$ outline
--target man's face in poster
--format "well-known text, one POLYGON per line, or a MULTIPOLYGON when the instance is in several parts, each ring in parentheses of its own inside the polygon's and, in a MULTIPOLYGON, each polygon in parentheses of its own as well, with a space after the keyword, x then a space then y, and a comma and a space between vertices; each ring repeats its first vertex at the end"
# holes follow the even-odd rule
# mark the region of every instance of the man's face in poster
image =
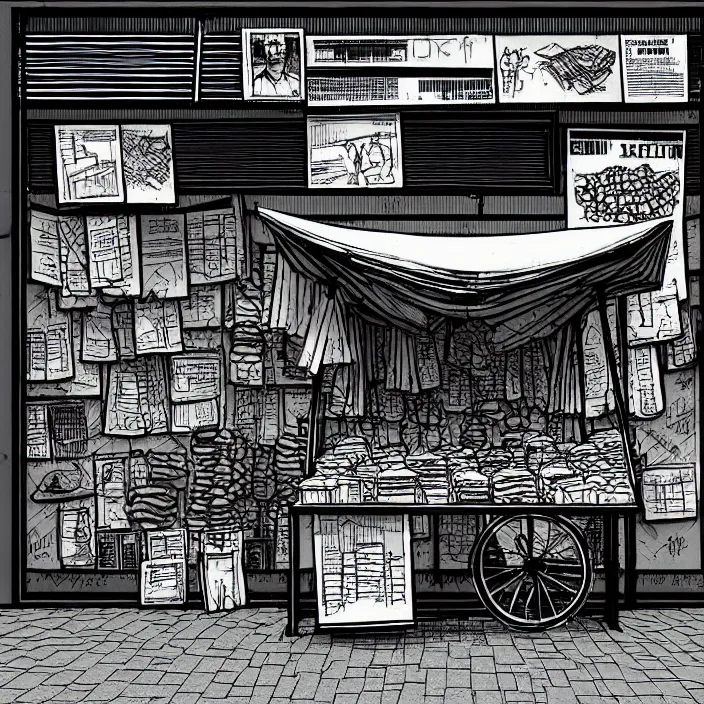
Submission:
POLYGON ((285 37, 283 34, 266 34, 264 38, 264 47, 267 71, 276 80, 283 74, 286 64, 287 55, 285 37))

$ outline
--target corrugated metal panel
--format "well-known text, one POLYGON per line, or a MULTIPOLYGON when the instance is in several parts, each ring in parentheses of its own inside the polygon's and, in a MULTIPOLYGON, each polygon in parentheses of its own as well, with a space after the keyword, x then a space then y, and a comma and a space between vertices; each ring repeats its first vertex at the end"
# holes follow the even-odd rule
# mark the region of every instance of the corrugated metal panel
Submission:
POLYGON ((404 184, 410 187, 459 187, 487 189, 553 189, 553 133, 551 120, 530 122, 526 120, 508 120, 482 121, 478 116, 464 113, 455 115, 445 114, 430 118, 421 114, 404 115, 402 121, 404 184))
POLYGON ((187 100, 192 97, 195 68, 195 37, 188 34, 95 34, 31 34, 26 37, 24 74, 26 99, 67 100, 187 100))
POLYGON ((520 195, 489 195, 484 197, 483 214, 488 215, 555 215, 564 217, 565 209, 565 200, 562 196, 520 195))
POLYGON ((363 219, 359 218, 340 221, 330 221, 330 224, 387 232, 400 232, 412 234, 433 235, 437 236, 450 235, 464 236, 469 235, 492 235, 545 232, 565 229, 567 223, 563 220, 527 221, 512 220, 498 221, 488 221, 474 220, 468 221, 406 220, 376 220, 369 218, 363 219))
POLYGON ((261 207, 302 216, 364 215, 368 216, 379 215, 391 216, 396 215, 458 215, 475 215, 478 211, 478 199, 467 196, 435 196, 369 195, 365 193, 355 193, 348 195, 284 195, 264 194, 250 195, 246 197, 247 206, 253 209, 256 203, 261 207))
POLYGON ((28 180, 30 190, 42 191, 47 190, 53 191, 55 183, 54 148, 54 130, 53 125, 45 123, 28 124, 27 137, 27 150, 28 180))
POLYGON ((700 31, 700 18, 696 16, 688 17, 638 17, 634 16, 614 17, 517 17, 512 13, 494 17, 477 17, 468 12, 463 16, 409 17, 383 17, 370 15, 354 17, 227 17, 215 18, 207 22, 209 32, 234 32, 243 27, 300 27, 310 34, 368 34, 373 35, 467 33, 505 34, 578 34, 651 33, 696 33, 700 31))
POLYGON ((239 100, 243 99, 242 84, 242 57, 241 34, 216 34, 204 33, 202 37, 201 50, 200 77, 200 99, 239 100))
POLYGON ((245 188, 264 187, 294 188, 306 186, 306 132, 304 120, 259 120, 173 123, 172 130, 178 188, 190 191, 205 190, 218 193, 245 188))
POLYGON ((151 108, 147 110, 138 107, 120 108, 97 108, 87 109, 55 108, 27 109, 27 120, 53 120, 59 122, 83 121, 90 120, 137 121, 141 120, 155 122, 193 120, 235 119, 301 119, 302 113, 300 108, 281 109, 261 108, 249 104, 245 106, 225 109, 205 109, 194 107, 166 108, 151 108))
POLYGON ((586 105, 585 108, 575 109, 559 109, 559 123, 567 125, 590 124, 638 125, 642 126, 661 125, 694 125, 699 124, 699 110, 664 110, 658 111, 648 110, 646 105, 644 109, 630 110, 618 110, 590 109, 586 105))
MULTIPOLYGON (((161 15, 147 16, 112 16, 105 14, 96 16, 72 14, 43 16, 39 14, 28 16, 25 29, 26 33, 50 33, 54 34, 71 33, 156 33, 195 34, 196 26, 196 21, 194 17, 188 17, 189 11, 185 9, 180 16, 169 16, 161 15)), ((122 3, 115 3, 116 6, 122 3)))

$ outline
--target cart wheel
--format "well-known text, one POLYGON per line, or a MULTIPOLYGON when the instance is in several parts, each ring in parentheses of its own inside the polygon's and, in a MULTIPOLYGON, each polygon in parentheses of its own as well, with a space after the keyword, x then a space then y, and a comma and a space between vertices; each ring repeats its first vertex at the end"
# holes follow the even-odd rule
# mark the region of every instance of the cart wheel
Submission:
POLYGON ((585 601, 592 585, 593 576, 588 545, 582 531, 570 521, 558 516, 518 515, 499 518, 488 525, 476 540, 472 556, 473 581, 478 595, 486 608, 497 619, 513 629, 527 631, 541 631, 561 625, 577 613, 585 601))

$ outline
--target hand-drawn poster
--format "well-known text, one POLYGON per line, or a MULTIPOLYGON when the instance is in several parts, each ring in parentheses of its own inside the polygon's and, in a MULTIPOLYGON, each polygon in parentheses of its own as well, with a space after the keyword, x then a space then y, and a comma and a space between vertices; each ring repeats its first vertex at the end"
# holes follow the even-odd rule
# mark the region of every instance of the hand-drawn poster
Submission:
POLYGON ((63 568, 79 568, 90 569, 95 567, 95 534, 92 515, 89 507, 71 508, 63 508, 59 510, 60 532, 60 559, 63 568))
POLYGON ((208 400, 216 398, 221 393, 222 371, 221 356, 217 353, 175 355, 170 358, 171 378, 170 396, 172 402, 179 403, 208 400))
POLYGON ((243 532, 239 530, 224 530, 222 531, 205 531, 202 536, 201 565, 201 583, 203 587, 205 605, 207 612, 228 611, 246 604, 246 581, 243 569, 243 532))
POLYGON ((303 54, 303 29, 242 29, 243 76, 244 100, 302 101, 305 84, 303 54))
POLYGON ((242 223, 240 215, 231 208, 187 212, 186 226, 187 230, 188 264, 191 285, 207 284, 235 280, 238 276, 238 245, 242 238, 242 223))
POLYGON ((56 308, 54 295, 52 291, 40 285, 27 284, 26 291, 27 330, 26 335, 26 380, 30 383, 69 380, 74 377, 73 324, 70 312, 62 311, 56 308))
POLYGON ((180 301, 183 330, 197 329, 220 328, 222 324, 222 293, 220 284, 210 286, 195 286, 191 288, 188 299, 180 301))
POLYGON ((105 414, 104 434, 127 437, 168 432, 168 391, 163 359, 157 356, 149 356, 111 364, 109 370, 108 391, 105 414))
POLYGON ((26 404, 26 455, 28 460, 51 460, 51 450, 48 411, 48 406, 45 404, 26 404))
POLYGON ((687 35, 664 36, 648 35, 629 36, 624 34, 621 38, 621 51, 623 70, 624 99, 628 103, 677 102, 688 102, 687 35))
POLYGON ((308 118, 308 147, 309 187, 316 188, 398 188, 402 186, 402 168, 400 118, 398 114, 317 116, 308 118))
POLYGON ((130 124, 121 126, 121 141, 126 198, 127 203, 174 204, 176 200, 174 180, 173 147, 170 124, 130 124))
POLYGON ((30 274, 32 280, 54 286, 61 286, 58 222, 58 216, 33 209, 30 214, 30 224, 29 228, 31 255, 30 274))
POLYGON ((141 220, 141 233, 142 295, 146 298, 151 294, 161 299, 184 298, 188 295, 188 274, 186 257, 185 230, 185 216, 181 214, 142 215, 141 220))
POLYGON ((141 567, 141 579, 140 590, 141 604, 145 606, 168 605, 177 605, 182 604, 186 601, 187 581, 186 564, 185 560, 156 559, 142 562, 141 567))
POLYGON ((664 410, 664 398, 660 365, 656 346, 651 345, 628 349, 628 373, 629 407, 632 413, 638 418, 651 418, 659 415, 664 410))
POLYGON ((495 102, 494 81, 494 52, 492 35, 432 35, 407 37, 367 36, 306 36, 307 69, 339 69, 308 77, 306 89, 308 103, 318 105, 392 105, 486 104, 495 102), (374 77, 354 70, 371 66, 382 70, 374 77))
POLYGON ((118 296, 140 296, 140 268, 136 216, 106 215, 104 216, 87 216, 86 220, 90 278, 90 283, 93 288, 102 289, 104 294, 118 296))
POLYGON ((322 626, 357 627, 361 624, 404 624, 413 622, 413 586, 409 515, 389 516, 315 516, 314 529, 314 547, 318 601, 318 623, 322 626))
POLYGON ((178 301, 157 299, 143 303, 138 301, 134 303, 135 350, 137 355, 179 352, 183 350, 180 317, 180 309, 178 301))
POLYGON ((115 125, 57 125, 55 128, 58 199, 59 204, 76 203, 115 203, 124 201, 122 162, 119 135, 119 127, 115 125))
POLYGON ((97 528, 114 530, 129 529, 130 525, 125 509, 126 493, 128 474, 129 455, 125 453, 113 455, 98 455, 94 456, 97 517, 97 528))
POLYGON ((643 474, 642 487, 645 512, 644 519, 649 522, 659 521, 691 520, 696 519, 698 511, 697 500, 698 496, 695 465, 672 465, 654 466, 645 468, 643 474))
POLYGON ((618 35, 605 36, 558 35, 529 35, 525 36, 496 36, 496 64, 498 69, 499 103, 619 102, 621 98, 620 55, 618 35))
POLYGON ((641 345, 671 339, 680 335, 677 301, 687 299, 683 229, 685 132, 681 131, 651 132, 604 130, 571 130, 568 135, 567 178, 567 227, 602 226, 636 223, 661 218, 673 218, 673 227, 663 285, 659 292, 629 298, 628 345, 641 345))
MULTIPOLYGON (((645 459, 646 472, 648 467, 656 471, 658 467, 683 468, 685 480, 688 476, 686 469, 695 466, 694 478, 697 496, 700 490, 699 444, 698 429, 699 388, 698 369, 687 369, 668 373, 663 376, 665 411, 655 419, 635 423, 635 453, 645 459)), ((639 522, 636 529, 637 569, 658 571, 681 570, 696 570, 701 568, 701 534, 700 518, 696 514, 689 519, 675 521, 639 522)))

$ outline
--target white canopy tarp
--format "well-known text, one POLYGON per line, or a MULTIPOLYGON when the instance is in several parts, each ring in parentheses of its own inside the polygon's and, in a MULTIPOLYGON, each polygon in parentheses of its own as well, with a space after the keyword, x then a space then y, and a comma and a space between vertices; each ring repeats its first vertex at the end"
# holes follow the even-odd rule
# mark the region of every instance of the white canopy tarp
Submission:
POLYGON ((258 209, 258 215, 271 232, 291 271, 325 285, 338 299, 363 318, 413 331, 426 329, 435 317, 446 316, 460 319, 483 318, 495 329, 495 343, 509 350, 535 338, 547 336, 594 303, 598 292, 606 296, 657 290, 662 282, 673 220, 664 219, 631 225, 563 230, 543 233, 494 236, 432 236, 385 232, 334 226, 266 209, 258 209))

